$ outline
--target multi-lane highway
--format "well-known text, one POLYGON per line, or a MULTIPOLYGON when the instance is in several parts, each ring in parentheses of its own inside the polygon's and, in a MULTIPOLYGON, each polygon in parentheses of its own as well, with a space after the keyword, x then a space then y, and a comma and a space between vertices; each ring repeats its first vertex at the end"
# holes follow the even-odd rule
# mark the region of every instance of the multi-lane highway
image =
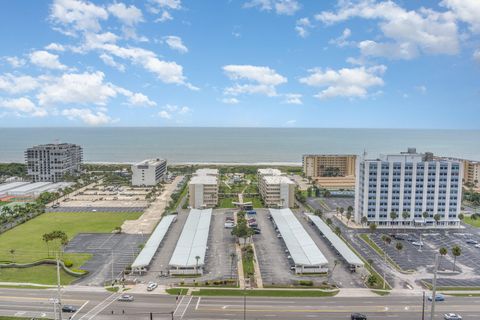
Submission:
MULTIPOLYGON (((237 319, 244 319, 244 302, 242 297, 195 297, 189 296, 181 297, 153 294, 134 294, 135 302, 120 302, 116 300, 118 294, 95 292, 63 292, 62 297, 62 302, 80 308, 79 312, 73 315, 73 319, 81 320, 100 319, 150 319, 150 312, 153 319, 237 319)), ((387 319, 420 320, 422 307, 421 300, 418 296, 405 297, 400 296, 357 298, 336 297, 320 298, 271 298, 247 297, 246 319, 318 319, 331 320, 350 319, 351 312, 358 312, 366 314, 369 319, 387 319)), ((54 291, 48 290, 13 289, 0 289, 0 315, 43 318, 53 318, 53 305, 51 299, 54 295, 54 291)), ((447 297, 446 301, 437 303, 435 319, 443 319, 443 313, 452 312, 460 313, 464 320, 474 320, 480 319, 480 297, 447 297)), ((73 314, 64 314, 63 319, 67 319, 73 314)), ((430 305, 427 302, 426 306, 428 311, 430 305)), ((425 319, 429 319, 427 311, 425 319)))

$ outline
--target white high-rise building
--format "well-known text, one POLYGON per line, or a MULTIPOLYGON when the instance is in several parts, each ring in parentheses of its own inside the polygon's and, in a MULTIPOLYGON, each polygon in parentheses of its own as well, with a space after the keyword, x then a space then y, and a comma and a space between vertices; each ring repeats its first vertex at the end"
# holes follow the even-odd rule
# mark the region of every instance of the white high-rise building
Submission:
POLYGON ((136 164, 132 165, 131 169, 132 171, 132 186, 153 186, 157 184, 164 179, 167 171, 167 161, 163 159, 148 159, 150 160, 145 160, 136 164))
POLYGON ((81 173, 81 166, 83 158, 83 153, 82 148, 78 145, 67 143, 57 143, 51 144, 39 145, 29 148, 25 151, 25 160, 27 167, 27 173, 33 182, 58 182, 63 180, 66 174, 76 176, 81 173))
POLYGON ((379 227, 390 226, 437 226, 436 222, 434 217, 438 214, 440 218, 438 226, 460 226, 458 216, 460 212, 462 189, 463 165, 461 161, 442 159, 433 160, 430 154, 418 154, 415 149, 411 148, 405 153, 390 155, 382 155, 377 159, 366 159, 362 157, 358 158, 356 179, 355 208, 354 218, 357 223, 361 223, 362 217, 367 217, 369 223, 376 223, 379 227), (392 219, 392 212, 395 212, 396 218, 392 219))

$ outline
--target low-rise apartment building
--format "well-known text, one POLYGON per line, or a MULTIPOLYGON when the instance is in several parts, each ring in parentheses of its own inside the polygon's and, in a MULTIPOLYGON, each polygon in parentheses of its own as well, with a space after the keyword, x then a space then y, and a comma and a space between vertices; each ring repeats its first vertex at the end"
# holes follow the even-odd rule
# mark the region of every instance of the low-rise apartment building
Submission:
POLYGON ((218 205, 218 191, 219 187, 218 178, 218 169, 198 169, 194 174, 189 183, 189 205, 191 208, 198 209, 213 208, 218 205))
POLYGON ((167 171, 167 161, 164 159, 149 159, 138 163, 131 166, 132 174, 132 186, 153 186, 157 184, 165 178, 167 171))
POLYGON ((259 191, 266 207, 283 208, 289 208, 294 206, 295 187, 295 183, 287 177, 282 175, 281 171, 276 169, 260 169, 257 171, 259 191))

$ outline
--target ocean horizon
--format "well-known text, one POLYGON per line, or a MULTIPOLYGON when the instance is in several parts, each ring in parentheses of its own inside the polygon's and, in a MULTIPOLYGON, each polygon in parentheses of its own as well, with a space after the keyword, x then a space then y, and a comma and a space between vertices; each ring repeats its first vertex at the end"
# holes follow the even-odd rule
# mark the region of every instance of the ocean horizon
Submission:
POLYGON ((175 164, 189 163, 206 164, 212 163, 221 164, 235 163, 240 164, 258 164, 297 165, 301 163, 303 154, 315 153, 336 154, 361 154, 365 151, 369 157, 376 158, 379 154, 404 152, 408 147, 415 147, 420 152, 432 152, 437 155, 462 158, 480 161, 480 130, 428 129, 379 129, 327 128, 254 128, 188 127, 103 127, 99 128, 81 127, 19 128, 0 128, 0 162, 23 162, 25 149, 33 145, 60 142, 76 143, 84 148, 84 162, 101 163, 132 163, 149 158, 164 158, 175 164))

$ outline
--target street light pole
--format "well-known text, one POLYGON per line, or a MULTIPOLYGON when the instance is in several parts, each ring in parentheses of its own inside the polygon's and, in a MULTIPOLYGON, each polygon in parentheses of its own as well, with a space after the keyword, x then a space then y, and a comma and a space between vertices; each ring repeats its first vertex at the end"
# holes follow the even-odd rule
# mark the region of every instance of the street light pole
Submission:
POLYGON ((422 320, 425 320, 425 291, 423 291, 422 307, 422 320))
POLYGON ((57 298, 55 302, 56 303, 58 303, 58 308, 59 320, 62 320, 62 311, 60 295, 61 294, 60 289, 61 291, 60 282, 60 267, 59 262, 58 251, 56 255, 57 273, 57 298))
POLYGON ((432 303, 431 307, 430 320, 433 320, 435 311, 436 292, 437 270, 438 272, 438 253, 435 253, 435 257, 434 274, 433 282, 432 287, 432 303))
POLYGON ((246 320, 246 282, 244 277, 244 315, 243 319, 246 320))

